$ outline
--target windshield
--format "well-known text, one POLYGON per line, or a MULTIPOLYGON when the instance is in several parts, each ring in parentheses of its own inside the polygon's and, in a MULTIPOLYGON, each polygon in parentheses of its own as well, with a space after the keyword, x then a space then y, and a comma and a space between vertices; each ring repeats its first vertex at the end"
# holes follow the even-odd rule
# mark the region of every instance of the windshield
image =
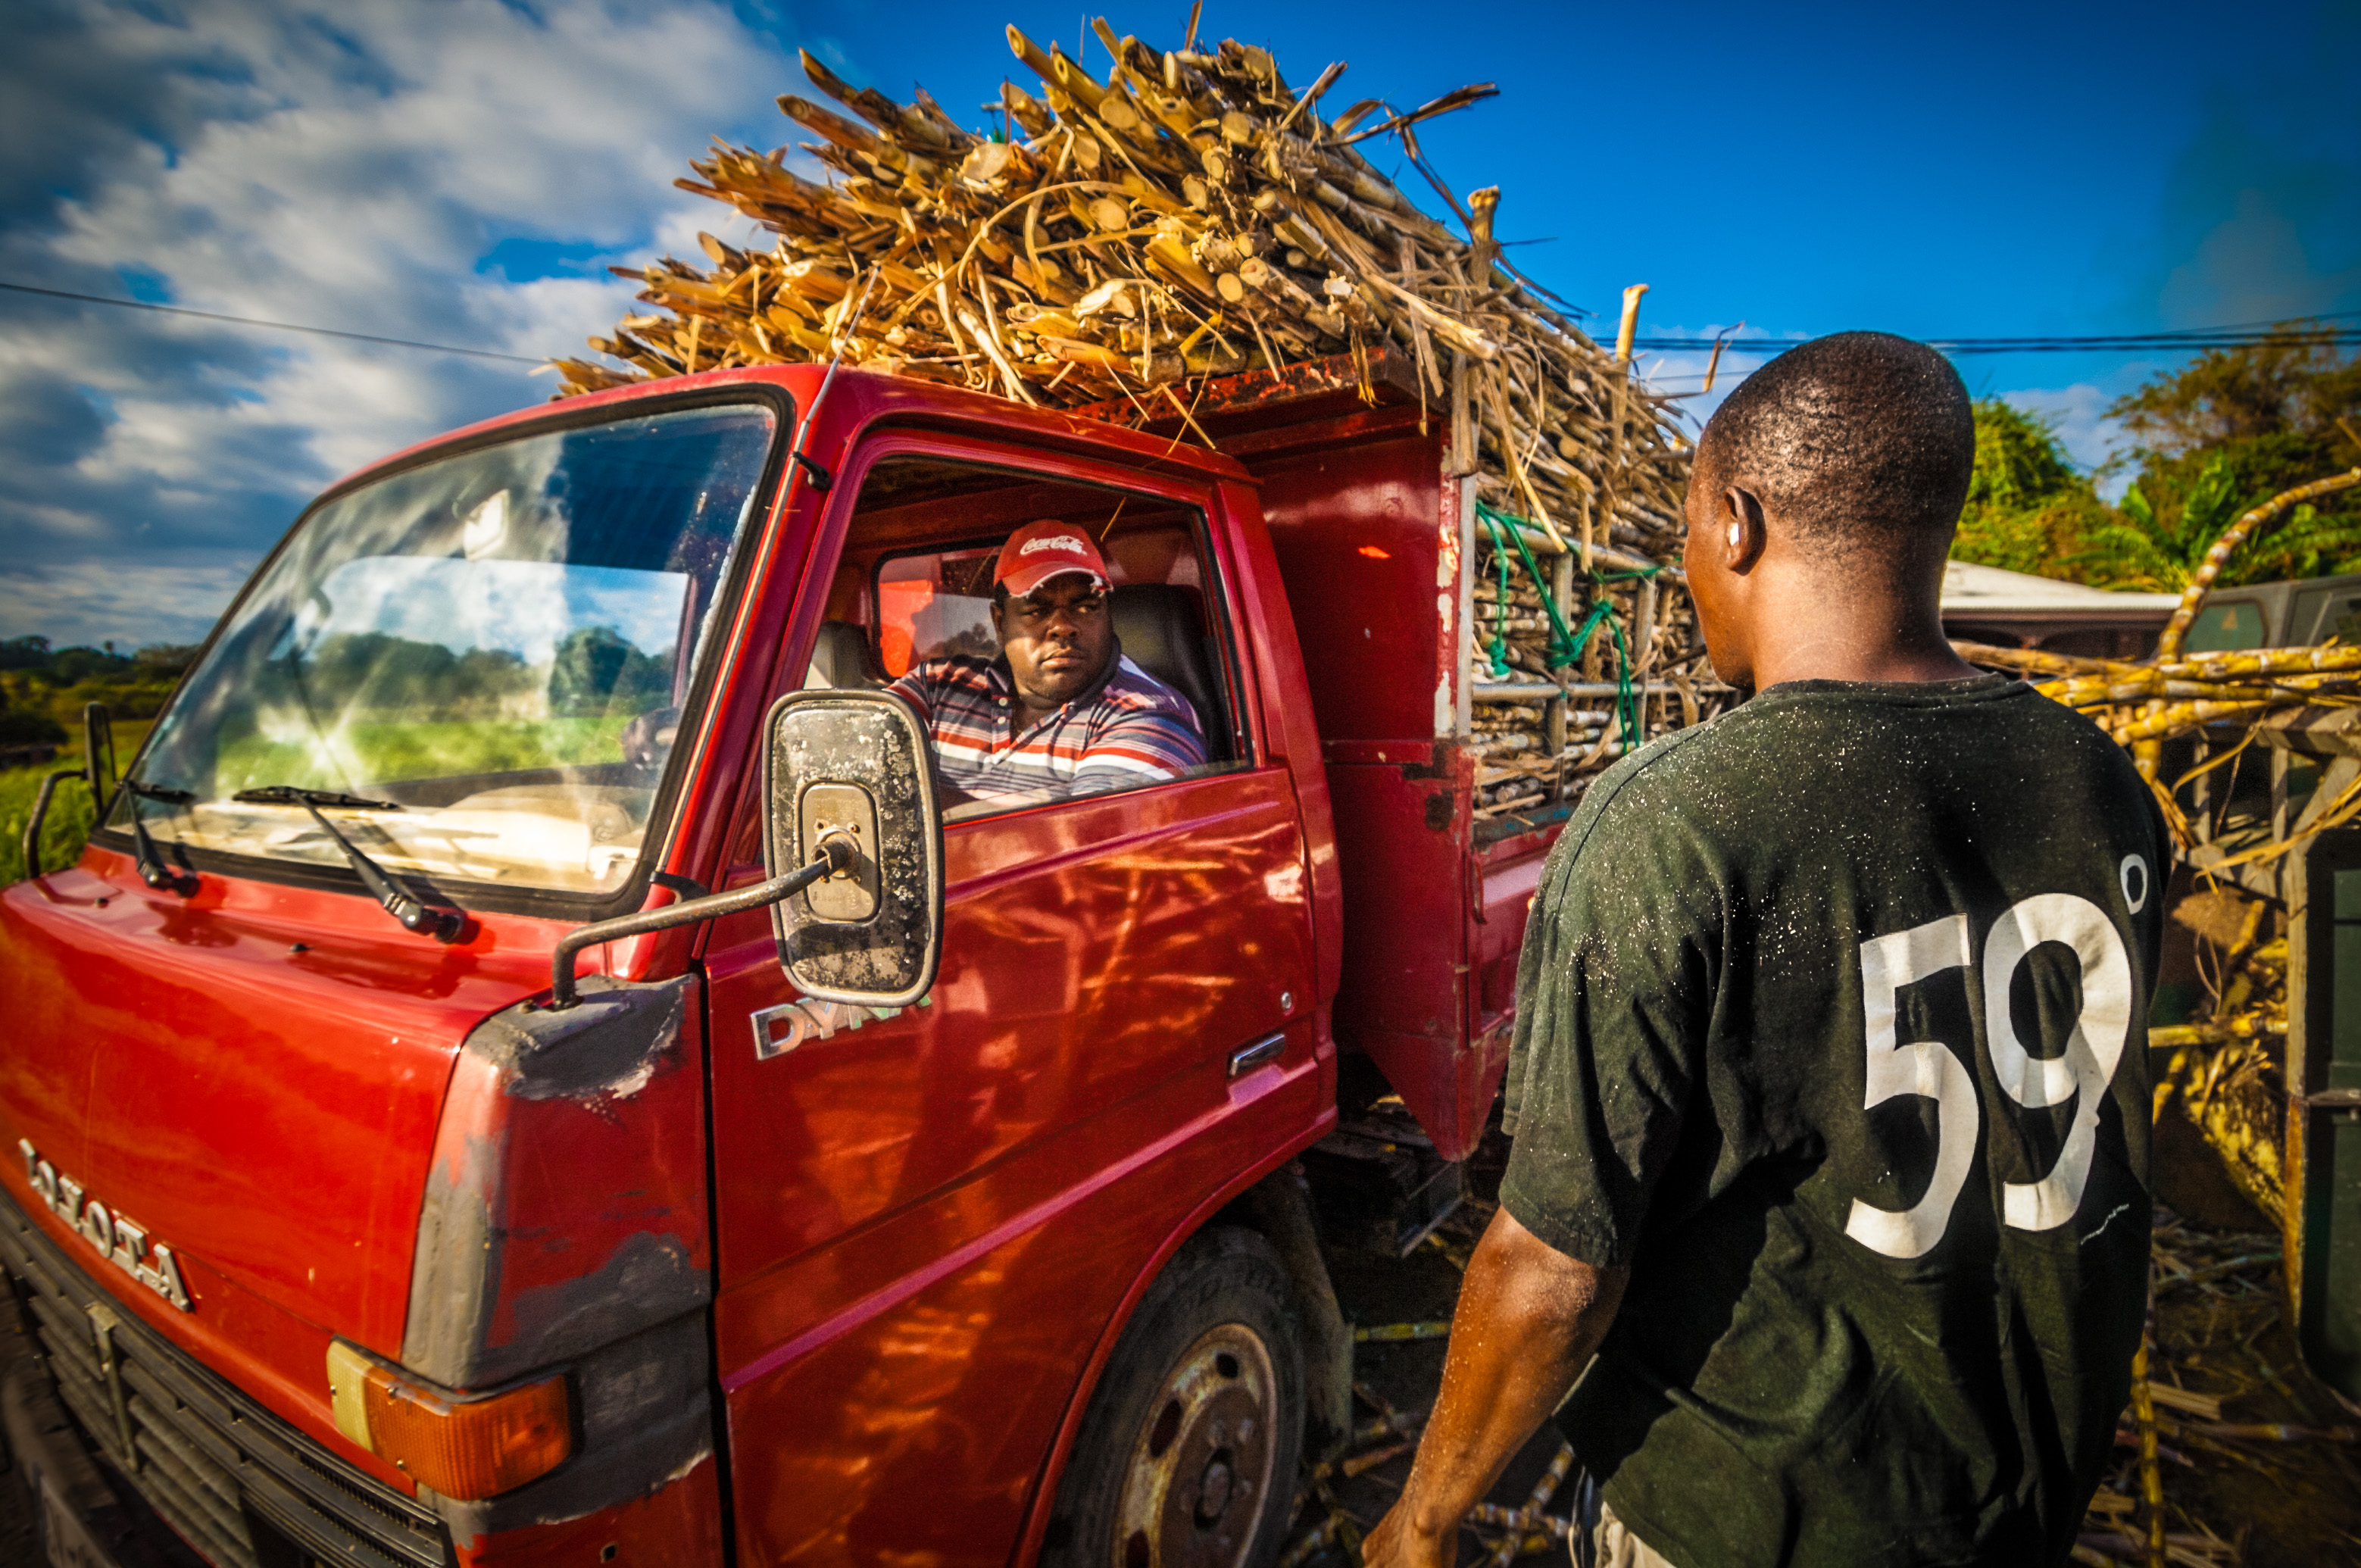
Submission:
POLYGON ((165 715, 108 826, 129 832, 133 809, 159 843, 343 868, 345 854, 300 802, 232 799, 241 792, 280 786, 359 797, 356 806, 326 808, 339 830, 388 869, 453 881, 588 894, 611 894, 631 877, 674 743, 679 713, 716 618, 714 604, 762 476, 774 421, 766 406, 741 404, 658 414, 518 439, 400 472, 319 507, 266 569, 165 715))

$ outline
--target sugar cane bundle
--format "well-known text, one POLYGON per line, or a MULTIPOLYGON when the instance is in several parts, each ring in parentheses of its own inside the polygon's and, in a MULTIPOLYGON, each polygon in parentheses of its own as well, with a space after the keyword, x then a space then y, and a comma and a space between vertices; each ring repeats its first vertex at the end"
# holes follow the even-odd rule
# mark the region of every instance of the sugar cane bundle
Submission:
POLYGON ((1955 643, 1969 661, 2037 677, 2036 689, 2092 717, 2130 751, 2205 886, 2180 901, 2172 917, 2198 933, 2211 999, 2205 1017, 2150 1031, 2150 1046, 2172 1051, 2158 1077, 2156 1113, 2175 1105, 2202 1130, 2233 1180, 2268 1215, 2281 1214, 2287 1017, 2287 943, 2273 928, 2270 901, 2237 885, 2241 877, 2273 876, 2290 853, 2321 832, 2361 819, 2361 648, 2337 644, 2184 654, 2181 646, 2226 562, 2240 544, 2303 501, 2361 484, 2360 468, 2290 489, 2241 516, 2209 550, 2148 661, 2085 659, 2037 651, 1955 643), (2186 806, 2202 779, 2227 777, 2256 741, 2278 728, 2304 728, 2334 740, 2314 789, 2301 808, 2234 822, 2186 806), (2196 764, 2177 780, 2161 777, 2162 741, 2192 735, 2200 740, 2196 764))
MULTIPOLYGON (((1413 126, 1492 94, 1488 84, 1461 89, 1404 115, 1368 100, 1327 118, 1321 105, 1342 64, 1297 94, 1267 50, 1232 41, 1161 52, 1098 23, 1103 71, 1007 28, 1010 49, 1038 77, 1038 90, 1005 84, 997 129, 966 130, 921 89, 909 104, 843 82, 806 52, 816 96, 778 100, 831 177, 822 185, 788 170, 785 153, 719 145, 678 185, 730 204, 776 236, 766 252, 701 236, 705 265, 668 258, 635 270, 645 306, 590 345, 617 364, 558 360, 564 394, 726 367, 829 360, 965 386, 1037 406, 1124 404, 1187 417, 1191 381, 1321 359, 1399 353, 1451 435, 1447 464, 1543 557, 1580 566, 1579 577, 1526 571, 1522 610, 1494 628, 1483 662, 1532 683, 1625 681, 1686 656, 1697 639, 1678 575, 1649 582, 1677 548, 1688 455, 1654 397, 1505 261, 1494 233, 1498 189, 1454 198, 1422 157, 1413 126), (1460 218, 1465 237, 1426 215, 1366 159, 1357 143, 1390 133, 1460 218), (1609 605, 1583 650, 1545 632, 1543 598, 1578 620, 1609 605)), ((1625 701, 1614 725, 1552 718, 1536 704, 1484 716, 1477 740, 1518 767, 1484 786, 1488 806, 1554 800, 1645 732, 1699 717, 1695 696, 1625 701)), ((1478 539, 1477 570, 1498 585, 1497 539, 1478 539)))
POLYGON ((825 103, 789 93, 780 108, 819 139, 803 145, 836 176, 825 186, 796 176, 775 152, 719 146, 680 186, 730 203, 779 236, 767 254, 701 236, 708 268, 668 258, 636 272, 651 307, 591 345, 631 368, 559 360, 566 392, 720 367, 826 360, 841 345, 847 362, 997 391, 1023 402, 1074 407, 1140 393, 1191 377, 1274 367, 1394 345, 1417 364, 1427 394, 1450 409, 1480 488, 1557 532, 1664 554, 1675 540, 1686 455, 1663 421, 1664 406, 1503 261, 1492 233, 1498 190, 1476 192, 1461 213, 1467 239, 1424 214, 1367 160, 1356 143, 1391 131, 1419 159, 1411 126, 1492 93, 1488 85, 1461 89, 1405 115, 1368 100, 1326 120, 1317 107, 1342 65, 1298 96, 1266 50, 1228 40, 1213 51, 1159 51, 1096 23, 1110 62, 1103 75, 1009 27, 1012 51, 1039 76, 1039 94, 1004 86, 1005 136, 964 130, 922 89, 909 105, 845 83, 807 52, 802 63, 825 103), (855 320, 856 286, 875 274, 875 294, 855 320))
POLYGON ((2205 1134, 2235 1183, 2263 1213, 2278 1216, 2285 1204, 2279 1128, 2286 1102, 2284 1048, 2288 1027, 2288 944, 2268 902, 2234 887, 2213 887, 2192 894, 2173 908, 2172 919, 2198 938, 2199 968, 2212 996, 2207 1016, 2197 1022, 2150 1029, 2149 1048, 2170 1053, 2156 1074, 2155 1114, 2175 1107, 2205 1134))
MULTIPOLYGON (((1962 642, 1954 645, 1970 661, 2043 677, 2036 689, 2093 718, 2133 752, 2184 850, 2198 837, 2179 803, 2180 788, 2198 774, 2170 785, 2158 778, 2162 740, 2202 732, 2210 747, 2219 747, 2226 732, 2244 731, 2242 745, 2254 738, 2260 725, 2309 716, 2334 719, 2339 710, 2361 707, 2361 648, 2338 645, 2182 654, 2181 645, 2232 552, 2270 521, 2317 497, 2361 484, 2361 467, 2292 488, 2240 516, 2213 545, 2188 585, 2151 660, 2140 662, 2092 659, 1962 642)), ((2216 872, 2242 862, 2276 861, 2320 831, 2361 818, 2360 769, 2339 766, 2336 787, 2318 794, 2290 830, 2210 863, 2216 872)))

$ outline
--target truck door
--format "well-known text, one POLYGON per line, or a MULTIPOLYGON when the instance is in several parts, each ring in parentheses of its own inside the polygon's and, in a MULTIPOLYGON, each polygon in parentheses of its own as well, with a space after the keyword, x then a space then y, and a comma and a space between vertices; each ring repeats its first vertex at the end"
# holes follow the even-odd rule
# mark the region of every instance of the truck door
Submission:
MULTIPOLYGON (((1290 774, 1265 753, 1248 643, 1224 608, 1231 561, 1202 492, 1082 464, 1045 465, 941 437, 874 442, 846 471, 798 619, 804 684, 883 684, 933 658, 992 658, 991 570, 1010 532, 1047 517, 1090 530, 1115 579, 1107 608, 1130 663, 1190 699, 1204 745, 1202 763, 1148 771, 1101 794, 953 805, 946 815, 947 915, 940 976, 923 1003, 890 1013, 797 1000, 759 916, 716 926, 709 951, 719 1288, 717 1329, 741 1551, 752 1561, 1005 1563, 1084 1366, 1133 1284, 1208 1195, 1268 1160, 1319 1114, 1307 981, 1312 971, 1303 844, 1290 774)), ((738 881, 760 877, 750 799, 738 881)))

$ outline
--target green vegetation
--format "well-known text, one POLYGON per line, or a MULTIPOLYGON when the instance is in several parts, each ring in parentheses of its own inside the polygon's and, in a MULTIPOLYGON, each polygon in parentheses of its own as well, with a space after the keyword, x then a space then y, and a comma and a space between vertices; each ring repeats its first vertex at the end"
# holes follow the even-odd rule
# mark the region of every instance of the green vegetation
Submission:
MULTIPOLYGON (((72 764, 62 757, 48 766, 0 770, 0 884, 20 881, 26 872, 20 844, 42 779, 54 769, 72 764)), ((80 854, 93 824, 94 810, 90 792, 75 780, 60 783, 45 821, 41 850, 43 866, 52 869, 71 863, 80 854)))
MULTIPOLYGON (((2185 587, 2214 541, 2249 508, 2301 480, 2259 492, 2243 489, 2229 457, 2216 453, 2187 485, 2169 472, 2150 479, 2165 499, 2163 507, 2153 503, 2140 484, 2129 488, 2114 520, 2092 532, 2089 548, 2073 558, 2075 564, 2091 563, 2105 572, 2108 586, 2176 592, 2185 587)), ((2356 563, 2341 557, 2361 552, 2361 524, 2303 505, 2259 541, 2248 544, 2231 558, 2216 580, 2226 586, 2354 570, 2356 563)))
MULTIPOLYGON (((2361 464, 2361 356, 2344 354, 2312 323, 2292 323, 2289 337, 2270 345, 2207 352, 2180 371, 2160 374, 2109 408, 2136 444, 2103 471, 2136 475, 2120 505, 2109 508, 2065 455, 2049 423, 1993 399, 1976 404, 1977 462, 1954 558, 2113 588, 2176 591, 2216 537, 2244 511, 2290 488, 2361 464)), ((2220 579, 2226 585, 2361 571, 2361 496, 2348 490, 2322 510, 2302 507, 2239 552, 2220 579)))
MULTIPOLYGON (((112 717, 118 763, 126 762, 196 652, 191 647, 159 644, 125 655, 109 647, 53 649, 46 637, 27 636, 0 641, 0 758, 18 765, 0 767, 0 884, 20 879, 25 874, 20 843, 42 779, 51 772, 81 765, 83 706, 93 701, 105 704, 112 717), (39 748, 56 748, 54 758, 38 762, 39 748)), ((52 868, 72 861, 93 827, 93 806, 88 790, 76 781, 62 781, 55 791, 43 832, 42 863, 52 868)))
POLYGON ((670 651, 652 658, 607 626, 579 628, 557 644, 547 683, 551 711, 570 716, 632 716, 664 703, 672 687, 670 651))
POLYGON ((530 666, 517 654, 502 649, 471 648, 458 654, 442 643, 412 640, 380 632, 331 634, 305 652, 299 664, 290 658, 274 661, 262 670, 268 701, 308 707, 324 714, 354 709, 414 712, 447 709, 458 702, 477 711, 490 712, 525 701, 536 702, 548 679, 548 669, 530 666))
POLYGON ((267 740, 253 734, 225 742, 218 760, 219 776, 239 787, 282 783, 306 787, 347 790, 377 781, 453 776, 622 761, 620 723, 603 717, 515 720, 356 720, 328 733, 325 744, 267 740))
POLYGON ((58 743, 79 736, 83 705, 103 702, 116 720, 153 718, 196 653, 194 647, 157 643, 125 655, 112 646, 53 649, 48 637, 27 636, 0 641, 0 747, 37 742, 58 743))
MULTIPOLYGON (((2220 466, 2231 491, 2248 507, 2295 486, 2361 464, 2361 438, 2348 423, 2361 414, 2361 356, 2344 356, 2325 338, 2303 334, 2312 323, 2290 323, 2294 335, 2273 345, 2206 353, 2180 373, 2158 376, 2108 410, 2139 443, 2125 458, 2162 527, 2175 528, 2180 509, 2203 499, 2207 470, 2220 466)), ((2286 560, 2269 576, 2317 575, 2361 555, 2361 532, 2337 542, 2321 539, 2283 551, 2286 560)), ((2320 521, 2361 529, 2361 500, 2349 492, 2334 499, 2320 521)))
POLYGON ((1997 398, 1975 403, 1976 455, 1970 489, 1951 554, 1955 558, 2027 574, 2071 578, 2068 561, 2082 550, 2090 532, 2105 522, 2108 514, 2090 478, 2078 471, 2060 445, 2052 422, 2023 411, 1997 398))

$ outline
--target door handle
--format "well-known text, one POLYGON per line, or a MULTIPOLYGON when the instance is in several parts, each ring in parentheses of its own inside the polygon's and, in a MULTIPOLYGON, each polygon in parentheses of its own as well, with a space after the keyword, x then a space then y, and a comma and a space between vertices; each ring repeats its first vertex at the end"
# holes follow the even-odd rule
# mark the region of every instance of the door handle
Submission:
POLYGON ((1286 1038, 1283 1033, 1275 1033, 1231 1054, 1228 1062, 1228 1076, 1233 1079, 1279 1058, 1285 1049, 1286 1038))

